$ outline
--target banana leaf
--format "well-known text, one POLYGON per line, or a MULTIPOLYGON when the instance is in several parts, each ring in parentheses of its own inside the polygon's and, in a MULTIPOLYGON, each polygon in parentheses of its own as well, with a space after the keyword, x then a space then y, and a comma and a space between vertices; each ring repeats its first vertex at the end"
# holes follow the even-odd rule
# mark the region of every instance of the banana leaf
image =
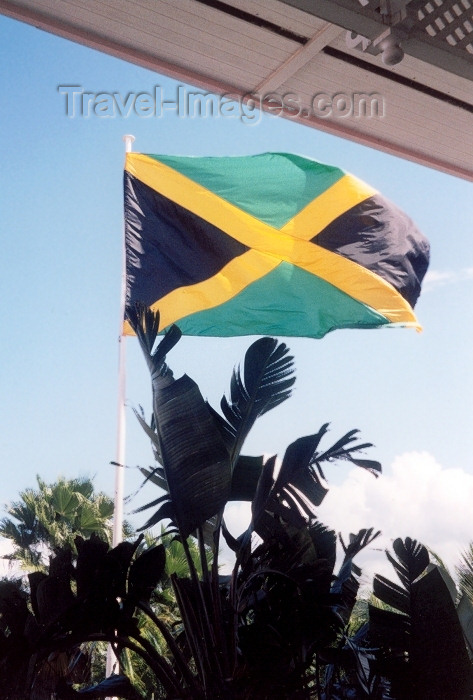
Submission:
POLYGON ((393 694, 399 700, 466 700, 473 689, 473 675, 460 622, 449 590, 437 566, 429 566, 429 556, 426 548, 410 538, 394 540, 393 547, 397 557, 387 554, 401 581, 401 586, 379 576, 374 578, 374 593, 389 609, 370 606, 370 640, 381 647, 380 657, 384 656, 381 666, 383 674, 390 678, 393 694), (399 658, 404 658, 404 670, 400 672, 399 658), (385 656, 389 649, 390 659, 385 656))
POLYGON ((210 518, 224 508, 230 496, 231 480, 230 460, 223 441, 197 385, 185 375, 160 391, 155 391, 154 407, 161 444, 163 464, 176 523, 184 539, 210 518))
POLYGON ((182 538, 186 538, 209 519, 224 508, 230 495, 231 481, 230 459, 221 433, 208 406, 194 381, 186 375, 175 380, 165 361, 165 355, 179 339, 181 332, 172 328, 154 350, 158 338, 159 314, 142 307, 137 307, 129 317, 138 338, 151 374, 153 394, 153 409, 157 432, 158 450, 161 458, 170 498, 148 522, 145 527, 149 527, 163 518, 170 517, 179 530, 182 538))
POLYGON ((413 583, 411 601, 411 635, 410 656, 415 692, 412 697, 421 698, 429 697, 433 700, 463 700, 469 697, 473 689, 472 669, 467 652, 459 619, 448 589, 437 567, 413 583))
POLYGON ((240 455, 233 470, 232 476, 231 489, 229 500, 234 501, 247 501, 251 502, 254 499, 258 483, 264 464, 264 457, 260 456, 256 457, 240 455))
POLYGON ((166 562, 166 554, 164 545, 161 544, 144 551, 132 562, 128 576, 128 596, 134 601, 148 603, 153 592, 164 575, 166 562))

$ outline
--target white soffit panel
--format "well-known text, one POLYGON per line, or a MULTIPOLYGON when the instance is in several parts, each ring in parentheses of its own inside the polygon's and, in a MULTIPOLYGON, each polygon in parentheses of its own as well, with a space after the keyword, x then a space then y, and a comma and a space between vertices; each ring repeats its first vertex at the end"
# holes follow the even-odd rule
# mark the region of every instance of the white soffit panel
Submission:
POLYGON ((239 99, 255 99, 263 108, 299 122, 473 181, 473 0, 295 0, 136 0, 132 3, 121 0, 0 0, 0 12, 6 15, 216 94, 230 94, 239 99))

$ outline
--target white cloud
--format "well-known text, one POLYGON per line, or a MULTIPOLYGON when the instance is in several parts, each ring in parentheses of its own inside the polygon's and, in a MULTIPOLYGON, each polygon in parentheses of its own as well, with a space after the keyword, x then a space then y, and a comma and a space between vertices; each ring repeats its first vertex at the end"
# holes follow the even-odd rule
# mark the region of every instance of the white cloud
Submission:
POLYGON ((13 550, 12 544, 9 539, 4 538, 0 538, 0 577, 15 577, 22 576, 24 572, 20 571, 20 570, 17 564, 9 560, 4 558, 6 554, 11 554, 13 550))
POLYGON ((424 293, 432 290, 438 287, 457 283, 466 280, 473 278, 473 268, 468 267, 455 271, 448 270, 450 271, 429 270, 424 277, 422 288, 424 293))
MULTIPOLYGON (((471 507, 473 500, 473 475, 461 469, 444 468, 428 452, 410 452, 397 457, 389 471, 377 479, 360 469, 352 470, 341 486, 332 486, 320 510, 320 520, 346 535, 362 528, 373 527, 382 531, 382 537, 373 543, 373 548, 385 550, 396 537, 410 537, 421 542, 436 553, 450 569, 452 574, 462 552, 473 538, 471 507)), ((372 550, 364 555, 365 565, 370 575, 375 571, 392 577, 394 572, 381 552, 372 550)))
MULTIPOLYGON (((350 471, 341 485, 332 485, 319 511, 320 520, 347 539, 350 532, 370 527, 382 531, 382 535, 356 560, 363 570, 365 583, 369 583, 374 573, 379 573, 395 580, 396 576, 384 553, 385 549, 390 549, 392 541, 398 537, 410 537, 419 541, 440 556, 453 575, 455 565, 459 563, 461 553, 473 539, 473 523, 471 513, 473 498, 473 475, 461 469, 443 467, 428 452, 412 452, 397 456, 390 469, 377 479, 359 467, 350 471)), ((227 525, 234 536, 238 536, 247 526, 250 515, 250 505, 237 503, 229 505, 226 512, 227 525)), ((223 549, 222 560, 230 560, 228 550, 223 549)))
MULTIPOLYGON (((237 537, 245 531, 249 524, 251 519, 251 504, 248 502, 232 502, 225 508, 225 523, 229 531, 233 537, 237 537)), ((234 559, 234 554, 228 547, 222 537, 219 560, 222 565, 221 573, 230 573, 233 567, 234 559)))

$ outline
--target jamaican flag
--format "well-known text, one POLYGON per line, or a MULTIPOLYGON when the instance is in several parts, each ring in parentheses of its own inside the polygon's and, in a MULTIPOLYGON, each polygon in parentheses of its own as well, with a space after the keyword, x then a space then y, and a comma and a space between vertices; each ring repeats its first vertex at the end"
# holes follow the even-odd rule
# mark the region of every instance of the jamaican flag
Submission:
MULTIPOLYGON (((125 172, 126 308, 140 302, 160 311, 161 331, 175 322, 184 334, 211 336, 263 335, 320 337, 336 328, 372 328, 396 324, 419 327, 413 310, 428 263, 429 245, 409 217, 367 184, 340 169, 292 154, 272 153, 242 157, 179 157, 128 153, 125 172)), ((125 319, 124 333, 133 333, 125 319)))

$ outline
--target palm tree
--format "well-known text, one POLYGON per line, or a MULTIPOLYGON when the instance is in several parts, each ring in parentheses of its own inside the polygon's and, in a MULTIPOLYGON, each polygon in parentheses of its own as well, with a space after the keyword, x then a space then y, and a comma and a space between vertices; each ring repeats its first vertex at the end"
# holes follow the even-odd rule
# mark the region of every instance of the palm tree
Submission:
POLYGON ((68 479, 61 477, 54 484, 47 484, 41 477, 37 476, 37 489, 27 488, 19 494, 19 499, 6 507, 8 515, 0 521, 0 535, 10 540, 14 548, 13 553, 7 557, 18 562, 23 569, 44 571, 51 555, 63 547, 70 547, 74 552, 74 540, 77 535, 88 537, 94 532, 107 542, 111 542, 111 528, 114 504, 112 499, 102 492, 95 492, 92 480, 87 477, 68 479))

